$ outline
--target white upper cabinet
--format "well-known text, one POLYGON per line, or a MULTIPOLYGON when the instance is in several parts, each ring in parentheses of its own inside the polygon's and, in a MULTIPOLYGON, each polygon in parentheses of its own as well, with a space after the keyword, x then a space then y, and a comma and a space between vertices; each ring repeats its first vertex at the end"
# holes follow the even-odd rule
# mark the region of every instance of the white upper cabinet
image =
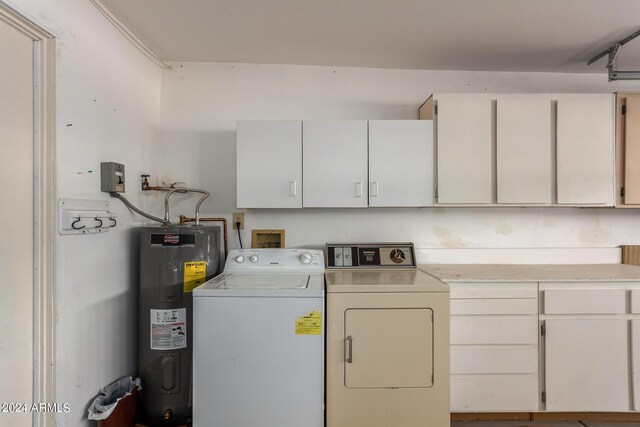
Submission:
POLYGON ((417 207, 432 206, 434 202, 434 165, 433 122, 429 120, 371 120, 369 124, 369 207, 417 207))
POLYGON ((571 205, 613 205, 614 197, 614 100, 611 94, 590 94, 588 95, 554 95, 557 99, 557 203, 571 205))
POLYGON ((437 99, 437 172, 438 204, 489 204, 493 202, 493 180, 495 168, 493 158, 493 108, 491 99, 463 98, 454 99, 437 99))
POLYGON ((302 121, 238 121, 237 126, 237 208, 302 208, 302 121))
MULTIPOLYGON (((615 124, 614 96, 609 94, 442 94, 431 97, 420 109, 420 120, 270 121, 239 121, 237 129, 237 204, 238 208, 391 207, 422 207, 438 205, 480 205, 613 206, 615 198, 615 124)), ((633 205, 640 197, 636 188, 635 147, 628 141, 625 149, 626 177, 619 171, 619 191, 628 186, 627 197, 620 196, 619 204, 633 205)), ((627 134, 635 132, 634 122, 626 117, 627 134)), ((628 101, 629 118, 635 105, 633 99, 628 101)))
POLYGON ((303 207, 367 207, 368 201, 368 164, 367 160, 368 148, 368 132, 366 119, 354 121, 303 121, 303 207))
POLYGON ((551 119, 552 115, 550 94, 528 97, 520 97, 498 98, 496 114, 497 176, 497 202, 501 204, 544 204, 548 205, 552 203, 552 140, 551 119))

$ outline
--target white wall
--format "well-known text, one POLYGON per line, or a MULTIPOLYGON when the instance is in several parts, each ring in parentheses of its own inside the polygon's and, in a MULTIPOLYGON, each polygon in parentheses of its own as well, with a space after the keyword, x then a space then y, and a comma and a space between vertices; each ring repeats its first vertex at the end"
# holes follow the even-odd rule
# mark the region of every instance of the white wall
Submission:
MULTIPOLYGON (((608 83, 605 74, 503 73, 489 72, 418 71, 274 65, 191 63, 176 63, 173 70, 163 72, 162 79, 160 146, 158 150, 160 179, 166 182, 186 181, 190 186, 208 188, 215 196, 204 204, 204 215, 229 215, 235 208, 235 121, 241 119, 417 119, 419 106, 432 92, 613 92, 617 90, 640 90, 639 82, 608 83)), ((249 245, 251 228, 285 228, 287 246, 321 246, 328 241, 414 241, 417 247, 431 250, 420 251, 420 262, 461 262, 488 261, 475 251, 457 251, 452 248, 611 248, 640 241, 640 212, 632 210, 557 208, 475 208, 371 209, 251 210, 247 212, 243 240, 249 245)), ((595 251, 595 258, 585 257, 585 250, 557 258, 560 262, 579 262, 587 260, 617 261, 617 251, 595 251)), ((531 251, 496 251, 495 261, 536 261, 531 251)), ((192 211, 192 203, 176 203, 175 211, 192 211)), ((235 234, 230 232, 232 247, 238 246, 235 234)), ((263 165, 266 174, 278 165, 263 165)))
MULTIPOLYGON (((57 196, 86 199, 109 199, 108 195, 100 192, 99 162, 114 161, 126 164, 128 197, 145 209, 151 204, 140 195, 138 189, 140 172, 150 172, 152 143, 156 137, 159 115, 160 69, 141 54, 87 0, 10 0, 10 4, 57 37, 57 196)), ((112 209, 119 214, 118 227, 105 234, 86 236, 58 236, 56 248, 57 348, 57 403, 70 403, 71 413, 57 415, 58 425, 68 427, 94 425, 85 419, 87 407, 101 387, 123 376, 136 374, 136 322, 137 302, 136 253, 133 248, 131 227, 141 220, 128 212, 118 200, 111 200, 112 209)))

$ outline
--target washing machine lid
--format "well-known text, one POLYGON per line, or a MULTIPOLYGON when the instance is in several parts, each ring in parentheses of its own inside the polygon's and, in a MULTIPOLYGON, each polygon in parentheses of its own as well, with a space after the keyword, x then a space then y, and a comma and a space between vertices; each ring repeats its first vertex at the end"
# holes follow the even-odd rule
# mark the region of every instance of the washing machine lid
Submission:
POLYGON ((223 273, 200 286, 194 290, 194 296, 264 296, 268 297, 283 296, 300 296, 304 297, 322 295, 323 287, 322 282, 323 274, 287 273, 274 273, 264 274, 242 273, 223 273))

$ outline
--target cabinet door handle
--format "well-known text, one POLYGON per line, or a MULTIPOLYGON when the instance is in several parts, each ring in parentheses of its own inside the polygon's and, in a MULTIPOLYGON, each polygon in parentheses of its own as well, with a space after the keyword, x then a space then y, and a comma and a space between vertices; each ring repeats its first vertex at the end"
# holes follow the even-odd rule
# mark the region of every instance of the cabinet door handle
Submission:
POLYGON ((294 197, 297 196, 297 181, 290 181, 290 196, 294 197))
POLYGON ((362 181, 356 183, 356 197, 362 197, 362 181))
POLYGON ((352 343, 352 336, 348 336, 346 337, 347 349, 346 362, 351 364, 352 362, 352 352, 353 348, 352 343))
POLYGON ((379 186, 378 181, 374 181, 371 185, 371 195, 372 197, 376 197, 378 196, 379 186))

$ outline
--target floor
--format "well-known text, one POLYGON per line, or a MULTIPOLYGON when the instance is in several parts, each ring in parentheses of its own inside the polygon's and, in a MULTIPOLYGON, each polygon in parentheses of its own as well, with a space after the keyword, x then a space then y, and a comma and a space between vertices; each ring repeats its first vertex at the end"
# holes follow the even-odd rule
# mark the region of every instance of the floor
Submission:
POLYGON ((640 427, 640 422, 613 422, 591 421, 563 422, 558 422, 540 421, 536 422, 524 421, 453 421, 450 427, 640 427))

